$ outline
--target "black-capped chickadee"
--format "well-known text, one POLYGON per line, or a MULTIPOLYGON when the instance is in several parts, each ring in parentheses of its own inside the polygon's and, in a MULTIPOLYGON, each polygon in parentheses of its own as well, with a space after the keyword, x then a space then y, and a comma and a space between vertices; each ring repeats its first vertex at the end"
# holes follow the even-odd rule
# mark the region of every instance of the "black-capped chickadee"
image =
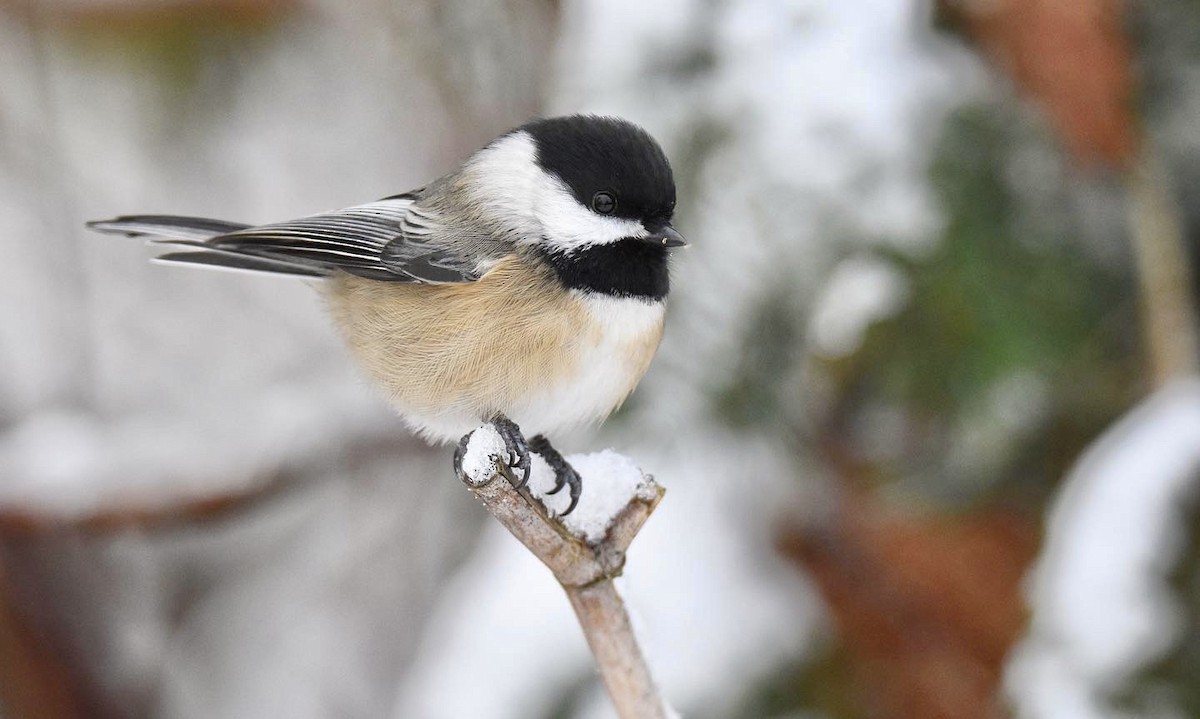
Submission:
POLYGON ((676 196, 671 168, 661 148, 646 131, 622 119, 578 115, 533 121, 504 134, 471 156, 459 169, 419 189, 374 202, 285 222, 256 226, 200 218, 152 215, 125 216, 87 224, 97 231, 155 238, 152 242, 189 248, 160 256, 163 261, 321 278, 334 320, 359 361, 386 392, 407 423, 430 440, 453 441, 487 420, 496 423, 511 454, 505 462, 528 479, 530 450, 542 455, 556 472, 557 490, 569 486, 573 510, 581 489, 578 475, 547 442, 545 434, 605 418, 629 395, 647 369, 662 337, 668 283, 668 249, 687 244, 671 224, 676 196), (536 436, 526 444, 517 426, 536 436))

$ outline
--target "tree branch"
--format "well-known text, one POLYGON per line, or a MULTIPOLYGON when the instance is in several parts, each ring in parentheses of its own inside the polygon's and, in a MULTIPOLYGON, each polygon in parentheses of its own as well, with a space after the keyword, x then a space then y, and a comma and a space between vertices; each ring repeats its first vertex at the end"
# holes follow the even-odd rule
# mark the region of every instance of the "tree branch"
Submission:
POLYGON ((574 514, 560 521, 547 508, 550 469, 534 454, 532 475, 526 488, 516 489, 508 470, 487 436, 495 430, 488 424, 470 434, 466 442, 460 477, 487 510, 553 572, 573 606, 604 682, 621 719, 666 719, 674 714, 661 699, 632 628, 628 612, 613 580, 622 573, 627 549, 666 491, 626 459, 610 451, 571 459, 584 479, 586 489, 574 514), (613 491, 625 493, 616 499, 625 501, 615 512, 602 516, 606 497, 612 505, 613 491), (589 501, 589 495, 606 492, 608 496, 589 501), (598 518, 603 528, 596 530, 598 518))
POLYGON ((1138 163, 1128 178, 1130 210, 1129 217, 1133 249, 1137 264, 1144 329, 1154 384, 1159 387, 1173 378, 1200 372, 1200 340, 1196 331, 1196 312, 1192 297, 1193 287, 1183 230, 1177 209, 1170 193, 1169 179, 1150 142, 1146 140, 1138 163))

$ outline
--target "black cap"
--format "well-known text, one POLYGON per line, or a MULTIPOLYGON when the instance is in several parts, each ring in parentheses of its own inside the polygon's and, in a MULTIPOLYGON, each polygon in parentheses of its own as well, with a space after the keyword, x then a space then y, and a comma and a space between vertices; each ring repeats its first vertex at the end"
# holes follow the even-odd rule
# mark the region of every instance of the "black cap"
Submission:
POLYGON ((562 180, 582 205, 596 211, 594 204, 597 193, 608 193, 616 201, 611 216, 640 220, 652 231, 667 224, 673 213, 676 196, 672 171, 663 150, 650 135, 638 126, 619 118, 588 115, 574 115, 532 121, 517 130, 527 132, 535 141, 539 166, 562 180))

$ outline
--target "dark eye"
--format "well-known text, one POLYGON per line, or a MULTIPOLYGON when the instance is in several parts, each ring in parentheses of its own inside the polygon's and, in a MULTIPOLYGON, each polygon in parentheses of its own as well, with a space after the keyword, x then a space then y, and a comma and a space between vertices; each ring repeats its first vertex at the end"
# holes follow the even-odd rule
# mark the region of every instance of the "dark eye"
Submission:
POLYGON ((616 201, 613 195, 608 192, 600 191, 595 194, 592 199, 592 208, 597 212, 601 214, 608 215, 615 211, 616 207, 616 201))

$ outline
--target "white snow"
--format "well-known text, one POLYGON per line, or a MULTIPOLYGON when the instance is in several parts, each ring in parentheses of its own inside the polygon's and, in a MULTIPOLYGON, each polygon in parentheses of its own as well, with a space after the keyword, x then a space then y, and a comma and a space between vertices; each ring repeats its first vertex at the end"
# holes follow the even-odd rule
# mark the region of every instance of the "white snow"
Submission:
POLYGON ((1200 380, 1187 380, 1165 387, 1121 420, 1092 445, 1069 476, 1051 514, 1045 548, 1031 579, 1030 598, 1033 616, 1030 633, 1016 649, 1008 667, 1006 685, 1020 716, 1029 719, 1086 719, 1124 715, 1116 698, 1132 675, 1167 649, 1179 632, 1180 611, 1164 576, 1178 554, 1182 533, 1180 505, 1195 493, 1200 472, 1200 380))
MULTIPOLYGON (((652 486, 639 468, 630 458, 609 449, 594 453, 573 455, 565 459, 580 473, 583 489, 578 504, 570 514, 560 519, 567 530, 584 541, 595 544, 603 540, 616 515, 636 497, 650 500, 655 496, 652 486)), ((503 461, 506 450, 504 441, 493 425, 486 424, 473 431, 462 461, 462 468, 470 483, 479 486, 495 475, 498 461, 503 461)), ((555 486, 555 473, 540 455, 531 454, 531 468, 528 486, 530 493, 554 514, 561 514, 570 504, 569 490, 566 486, 554 494, 548 494, 555 486)))
MULTIPOLYGON (((653 498, 653 490, 641 471, 631 459, 610 449, 595 453, 572 455, 565 459, 580 473, 583 490, 578 504, 571 514, 562 518, 563 525, 573 534, 591 543, 601 542, 616 515, 636 497, 653 498)), ((540 460, 535 466, 535 472, 531 475, 530 486, 532 493, 543 501, 550 510, 560 514, 569 504, 568 490, 564 489, 554 495, 545 494, 553 487, 554 480, 553 471, 540 460)))
POLYGON ((472 432, 462 459, 462 469, 469 482, 477 486, 483 484, 496 473, 497 462, 503 461, 507 452, 504 440, 492 424, 485 424, 472 432))

